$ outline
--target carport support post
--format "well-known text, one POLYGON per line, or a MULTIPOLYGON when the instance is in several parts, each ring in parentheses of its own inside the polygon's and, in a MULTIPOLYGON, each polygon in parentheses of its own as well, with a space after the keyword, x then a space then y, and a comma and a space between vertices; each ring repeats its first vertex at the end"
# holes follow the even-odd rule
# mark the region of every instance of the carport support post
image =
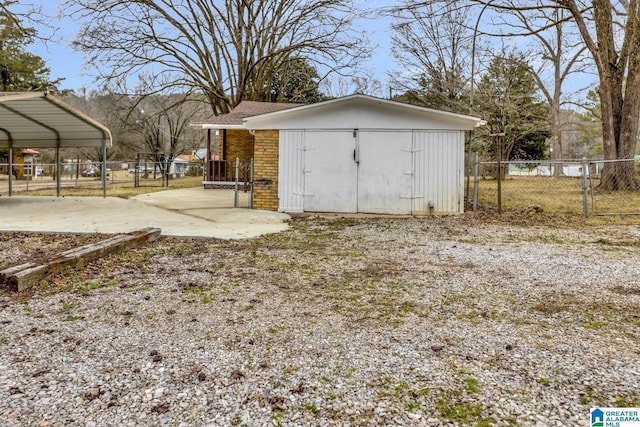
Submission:
POLYGON ((55 164, 56 176, 56 197, 60 197, 61 191, 61 185, 60 181, 61 177, 60 164, 61 164, 60 159, 60 142, 59 139, 56 146, 55 155, 55 160, 56 166, 55 164))
POLYGON ((10 145, 9 150, 9 160, 8 183, 8 187, 9 195, 11 198, 12 194, 13 174, 13 149, 12 145, 10 145))
POLYGON ((106 167, 107 151, 107 147, 106 140, 103 140, 102 149, 102 171, 101 176, 102 182, 103 198, 106 198, 106 167))

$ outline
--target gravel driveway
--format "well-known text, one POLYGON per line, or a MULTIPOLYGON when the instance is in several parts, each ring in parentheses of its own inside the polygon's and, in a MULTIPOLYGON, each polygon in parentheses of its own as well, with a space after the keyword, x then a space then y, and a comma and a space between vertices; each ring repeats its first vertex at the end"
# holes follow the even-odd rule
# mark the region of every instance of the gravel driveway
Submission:
MULTIPOLYGON (((0 294, 0 426, 66 426, 369 425, 588 426, 590 406, 640 407, 640 233, 634 226, 562 228, 543 226, 501 225, 468 217, 414 219, 294 217, 288 232, 238 241, 160 239, 149 246, 110 257, 54 277, 33 295, 0 294)), ((70 245, 83 244, 92 236, 0 234, 0 268, 70 245)))

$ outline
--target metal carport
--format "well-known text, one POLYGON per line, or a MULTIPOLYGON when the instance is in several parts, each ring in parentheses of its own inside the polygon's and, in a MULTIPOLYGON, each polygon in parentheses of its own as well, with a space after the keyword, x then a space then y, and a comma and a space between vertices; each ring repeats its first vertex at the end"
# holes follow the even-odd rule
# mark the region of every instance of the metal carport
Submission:
POLYGON ((83 113, 66 104, 49 93, 39 93, 0 94, 0 148, 9 148, 9 196, 12 196, 12 186, 13 148, 55 148, 57 193, 60 197, 60 180, 61 176, 60 153, 60 148, 93 147, 102 148, 102 181, 103 195, 106 196, 106 149, 112 145, 112 138, 109 129, 83 113))

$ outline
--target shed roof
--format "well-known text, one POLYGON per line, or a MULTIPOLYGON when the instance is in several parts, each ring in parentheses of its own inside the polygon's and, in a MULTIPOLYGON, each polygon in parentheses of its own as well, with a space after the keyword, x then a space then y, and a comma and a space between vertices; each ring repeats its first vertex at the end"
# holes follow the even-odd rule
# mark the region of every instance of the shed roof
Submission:
POLYGON ((111 146, 112 140, 109 129, 88 116, 51 95, 39 93, 0 94, 0 148, 39 148, 96 147, 111 146))
POLYGON ((284 110, 301 106, 303 104, 287 103, 276 103, 249 101, 242 101, 229 113, 217 116, 213 116, 201 123, 193 123, 192 126, 200 127, 203 129, 245 129, 244 123, 244 119, 248 117, 261 115, 284 110))
POLYGON ((284 110, 268 112, 257 115, 247 116, 243 121, 246 129, 294 129, 331 128, 335 129, 352 127, 378 129, 453 129, 470 130, 486 123, 481 118, 416 106, 361 94, 355 94, 314 104, 298 106, 284 110))

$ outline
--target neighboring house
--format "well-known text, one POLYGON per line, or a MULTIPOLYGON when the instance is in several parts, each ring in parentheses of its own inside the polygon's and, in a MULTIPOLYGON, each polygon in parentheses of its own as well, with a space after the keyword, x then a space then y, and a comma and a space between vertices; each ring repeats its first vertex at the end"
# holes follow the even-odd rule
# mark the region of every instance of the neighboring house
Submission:
MULTIPOLYGON (((565 165, 561 165, 562 171, 562 175, 568 177, 583 177, 583 169, 582 164, 567 164, 565 165)), ((536 167, 530 175, 547 176, 554 176, 556 169, 559 166, 556 164, 552 165, 548 165, 541 164, 536 167)))
POLYGON ((192 156, 190 155, 179 155, 174 158, 169 166, 169 170, 168 173, 173 176, 177 178, 184 177, 189 167, 192 156))
POLYGON ((217 130, 222 133, 218 143, 218 154, 222 160, 254 158, 254 208, 292 212, 319 212, 399 214, 460 213, 464 208, 464 147, 467 132, 484 123, 478 118, 419 107, 358 94, 310 105, 242 103, 231 113, 213 118, 207 122, 193 125, 209 130, 217 130))
POLYGON ((40 176, 42 173, 42 168, 36 166, 40 152, 37 151, 30 148, 26 148, 21 150, 22 160, 24 167, 24 175, 27 177, 34 178, 40 176))
MULTIPOLYGON (((20 150, 19 154, 12 157, 12 174, 17 179, 33 178, 41 175, 42 171, 42 168, 36 165, 38 161, 39 152, 30 148, 25 148, 20 150)), ((0 174, 8 175, 9 165, 9 152, 4 153, 0 153, 0 174)))
POLYGON ((199 161, 203 161, 206 159, 207 153, 207 149, 205 148, 200 148, 200 149, 193 151, 192 158, 194 160, 199 161))

